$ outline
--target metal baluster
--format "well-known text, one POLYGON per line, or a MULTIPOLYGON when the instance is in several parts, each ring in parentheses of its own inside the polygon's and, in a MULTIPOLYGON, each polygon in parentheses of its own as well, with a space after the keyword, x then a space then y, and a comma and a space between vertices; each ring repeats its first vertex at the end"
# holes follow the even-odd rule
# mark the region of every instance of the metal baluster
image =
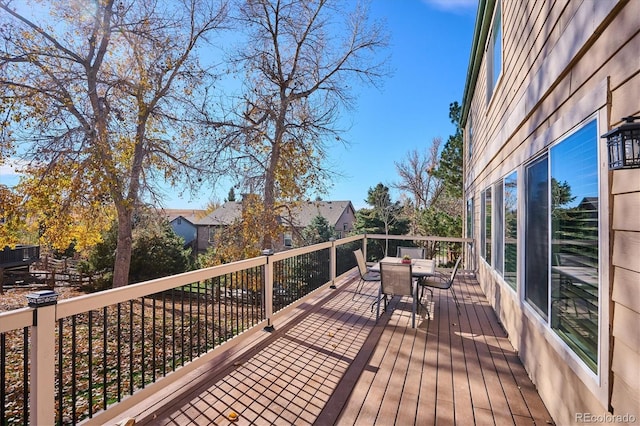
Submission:
POLYGON ((64 345, 63 338, 63 328, 64 320, 59 318, 58 325, 58 333, 59 331, 58 340, 58 416, 57 423, 62 424, 64 404, 63 406, 63 397, 64 393, 63 388, 64 384, 63 379, 63 349, 64 345))
POLYGON ((117 401, 120 402, 121 400, 121 305, 119 302, 117 305, 117 352, 116 350, 117 356, 117 401))
POLYGON ((157 353, 156 344, 156 337, 157 333, 156 328, 156 301, 157 295, 154 295, 152 299, 152 328, 153 332, 152 337, 152 382, 156 382, 156 351, 157 353))
POLYGON ((88 391, 89 418, 93 417, 93 356, 92 352, 93 350, 93 311, 89 311, 88 314, 88 391))
POLYGON ((180 332, 181 338, 181 352, 180 357, 182 366, 184 366, 185 354, 185 341, 184 337, 185 333, 184 327, 185 317, 185 309, 184 305, 185 299, 185 291, 184 287, 181 287, 181 334, 180 332))
MULTIPOLYGON (((28 424, 29 416, 29 367, 29 327, 25 327, 23 330, 23 416, 23 424, 28 424)), ((2 358, 4 359, 4 355, 2 358)), ((4 378, 4 372, 3 375, 4 378)))
MULTIPOLYGON (((5 333, 0 333, 0 422, 5 425, 7 422, 5 411, 6 397, 6 380, 5 376, 6 368, 6 338, 5 333)), ((26 406, 26 399, 23 399, 23 402, 26 406)))
POLYGON ((130 300, 129 303, 129 394, 132 395, 134 387, 134 367, 133 358, 134 348, 133 325, 134 320, 133 313, 133 300, 130 300))
POLYGON ((209 348, 208 344, 209 344, 208 338, 209 338, 208 330, 209 318, 208 310, 209 302, 209 295, 208 291, 209 285, 208 286, 209 280, 204 280, 204 293, 205 301, 204 310, 205 308, 204 317, 204 334, 205 348, 205 352, 207 352, 209 348))
POLYGON ((102 408, 105 409, 107 408, 108 400, 108 382, 107 375, 108 367, 107 360, 108 330, 107 313, 108 311, 106 305, 103 309, 103 399, 102 408))
POLYGON ((141 298, 141 344, 141 388, 145 388, 145 340, 145 299, 143 295, 141 298))
POLYGON ((166 375, 166 361, 167 363, 166 355, 167 351, 166 346, 166 292, 163 292, 162 297, 162 374, 164 378, 166 375))
POLYGON ((172 300, 172 355, 172 368, 174 372, 176 368, 176 365, 175 358, 176 356, 176 342, 175 335, 176 337, 175 310, 175 290, 173 289, 171 290, 172 300))
MULTIPOLYGON (((189 337, 189 358, 191 362, 193 359, 193 319, 192 310, 193 304, 192 300, 193 286, 191 285, 189 286, 188 299, 189 311, 188 315, 189 337)), ((185 286, 183 289, 187 287, 185 286)), ((184 361, 184 356, 183 359, 184 361)))
POLYGON ((72 329, 71 340, 71 394, 72 402, 71 400, 72 419, 72 423, 75 424, 77 423, 77 417, 76 404, 77 400, 76 389, 77 389, 76 382, 76 366, 77 362, 76 357, 77 350, 76 349, 76 324, 77 316, 74 314, 71 318, 72 325, 71 326, 72 329))

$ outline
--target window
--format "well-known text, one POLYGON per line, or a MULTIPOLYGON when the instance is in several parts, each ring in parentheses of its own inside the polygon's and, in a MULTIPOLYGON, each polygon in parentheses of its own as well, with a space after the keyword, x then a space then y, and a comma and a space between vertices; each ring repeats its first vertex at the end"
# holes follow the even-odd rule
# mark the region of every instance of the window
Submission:
POLYGON ((466 228, 466 237, 469 238, 473 238, 473 232, 474 210, 474 200, 475 199, 471 198, 467 200, 467 205, 466 228))
POLYGON ((491 214, 491 188, 488 188, 482 192, 481 221, 481 256, 491 265, 491 247, 492 243, 491 238, 491 223, 492 219, 491 214))
POLYGON ((548 160, 547 155, 526 167, 525 210, 526 215, 525 224, 525 243, 524 247, 525 265, 525 300, 541 315, 546 319, 548 315, 548 262, 549 256, 548 237, 549 233, 548 216, 549 209, 548 194, 549 189, 548 178, 548 160))
POLYGON ((502 70, 502 33, 501 10, 501 3, 499 0, 496 4, 491 33, 487 50, 487 102, 489 102, 493 94, 502 70))
POLYGON ((284 233, 284 246, 287 247, 292 247, 292 233, 288 232, 286 233, 284 233))
POLYGON ((517 172, 513 172, 504 179, 504 273, 503 275, 506 282, 514 289, 516 289, 517 283, 517 172))
POLYGON ((504 225, 503 218, 504 220, 503 201, 503 182, 501 179, 495 186, 495 204, 494 208, 495 214, 495 230, 494 235, 495 241, 494 254, 495 258, 494 267, 502 276, 504 269, 504 251, 504 225))
POLYGON ((470 110, 468 118, 468 129, 467 133, 468 153, 468 159, 470 159, 472 155, 473 151, 473 115, 471 110, 470 110))
POLYGON ((599 202, 598 193, 597 122, 593 120, 550 149, 548 155, 527 166, 525 187, 525 267, 524 276, 525 298, 530 305, 547 320, 551 328, 592 371, 597 372, 599 316, 599 202))
POLYGON ((598 184, 597 129, 595 120, 586 125, 550 150, 551 198, 551 327, 593 371, 597 371, 598 337, 598 279, 599 273, 598 184))

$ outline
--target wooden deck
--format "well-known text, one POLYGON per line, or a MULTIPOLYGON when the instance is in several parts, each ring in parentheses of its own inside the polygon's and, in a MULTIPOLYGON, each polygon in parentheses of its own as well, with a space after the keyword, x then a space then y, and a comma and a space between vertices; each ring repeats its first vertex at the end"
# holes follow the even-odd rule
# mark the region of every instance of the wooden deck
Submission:
POLYGON ((425 304, 432 316, 427 320, 424 309, 415 329, 411 329, 411 306, 408 298, 395 298, 377 323, 369 307, 378 289, 371 286, 353 299, 357 276, 350 275, 337 284, 338 289, 325 291, 318 303, 301 304, 297 316, 275 330, 250 350, 239 353, 238 358, 212 363, 185 382, 172 387, 135 416, 137 424, 170 425, 226 425, 231 411, 239 414, 234 424, 317 425, 347 425, 514 424, 553 424, 552 420, 474 277, 461 272, 455 284, 461 307, 460 317, 448 291, 435 291, 433 300, 429 297, 425 304))

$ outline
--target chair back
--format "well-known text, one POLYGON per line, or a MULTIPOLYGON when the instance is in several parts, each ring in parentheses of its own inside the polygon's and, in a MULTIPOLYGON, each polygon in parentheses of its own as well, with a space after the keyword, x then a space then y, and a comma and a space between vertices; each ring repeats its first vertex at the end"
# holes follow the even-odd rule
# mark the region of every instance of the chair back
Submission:
POLYGON ((425 259, 425 248, 421 247, 409 247, 397 246, 397 257, 403 257, 406 255, 413 259, 425 259))
POLYGON ((381 287, 383 294, 404 295, 413 296, 413 285, 411 264, 391 263, 380 263, 381 287))
POLYGON ((450 280, 449 281, 450 285, 452 285, 458 270, 460 262, 461 262, 462 256, 460 256, 456 261, 454 268, 451 274, 450 280))
POLYGON ((358 249, 353 252, 355 256, 359 270, 361 276, 364 276, 367 272, 367 268, 363 253, 362 253, 361 249, 358 249))

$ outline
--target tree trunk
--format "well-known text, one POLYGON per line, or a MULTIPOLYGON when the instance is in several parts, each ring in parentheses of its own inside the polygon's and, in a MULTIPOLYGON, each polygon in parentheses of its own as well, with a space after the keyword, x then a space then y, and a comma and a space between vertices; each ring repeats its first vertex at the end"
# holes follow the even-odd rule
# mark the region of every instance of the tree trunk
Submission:
POLYGON ((113 284, 113 288, 124 286, 128 284, 130 265, 132 250, 132 210, 125 207, 118 207, 118 223, 117 242, 114 269, 113 284))
POLYGON ((273 249, 272 233, 275 225, 275 199, 274 190, 275 182, 274 173, 269 169, 266 174, 264 194, 264 202, 263 223, 264 229, 262 245, 262 249, 273 249))

